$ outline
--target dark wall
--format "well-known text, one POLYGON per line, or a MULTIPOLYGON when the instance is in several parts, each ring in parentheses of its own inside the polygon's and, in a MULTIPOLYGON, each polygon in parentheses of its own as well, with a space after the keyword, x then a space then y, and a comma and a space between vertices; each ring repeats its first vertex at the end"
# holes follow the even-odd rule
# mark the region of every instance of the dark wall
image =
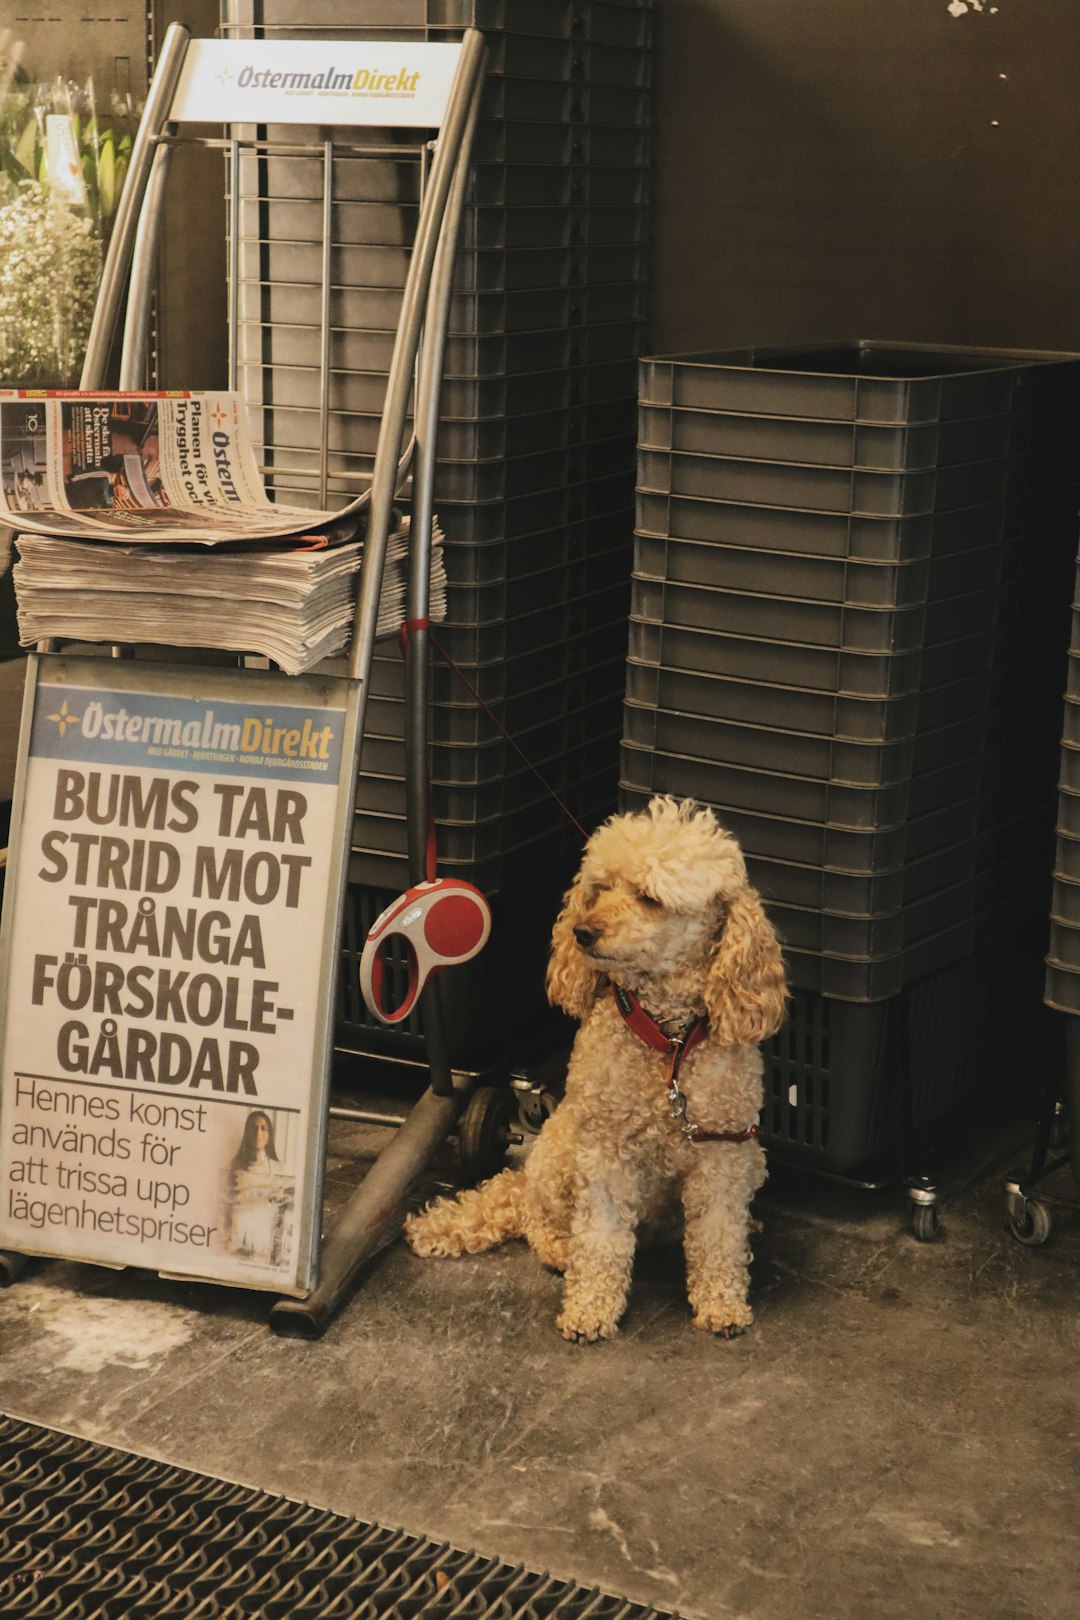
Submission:
POLYGON ((988 0, 954 17, 946 0, 656 0, 653 352, 678 352, 724 345, 837 337, 1080 350, 1080 0, 988 0))

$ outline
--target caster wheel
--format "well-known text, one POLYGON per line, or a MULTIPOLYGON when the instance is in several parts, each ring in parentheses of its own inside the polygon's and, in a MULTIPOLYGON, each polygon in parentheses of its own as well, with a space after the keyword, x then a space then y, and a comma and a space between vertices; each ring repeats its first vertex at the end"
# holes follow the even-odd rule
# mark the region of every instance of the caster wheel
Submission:
POLYGON ((517 1092, 521 1125, 532 1134, 538 1134, 546 1120, 555 1112, 558 1100, 550 1091, 540 1088, 532 1088, 517 1092))
POLYGON ((1025 1200, 1020 1211, 1010 1210, 1008 1217, 1009 1229, 1016 1240, 1028 1246, 1037 1246, 1047 1242, 1052 1230, 1052 1217, 1046 1205, 1037 1200, 1025 1200))
POLYGON ((462 1179, 465 1185, 472 1186, 496 1174, 505 1166, 506 1152, 511 1140, 511 1126, 517 1108, 515 1095, 508 1087, 479 1087, 466 1106, 459 1125, 459 1142, 462 1179))
POLYGON ((907 1184, 907 1191, 912 1207, 912 1228, 915 1238, 920 1242, 930 1242, 936 1240, 940 1232, 940 1211, 938 1203, 938 1190, 931 1178, 925 1175, 911 1178, 907 1184))

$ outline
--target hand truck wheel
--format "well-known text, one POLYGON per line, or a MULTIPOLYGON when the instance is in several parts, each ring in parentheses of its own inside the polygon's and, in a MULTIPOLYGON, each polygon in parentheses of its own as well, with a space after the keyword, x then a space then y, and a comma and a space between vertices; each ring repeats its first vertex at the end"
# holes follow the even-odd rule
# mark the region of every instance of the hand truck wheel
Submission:
POLYGON ((477 1089, 466 1106, 459 1124, 459 1140, 461 1175, 465 1185, 472 1186, 498 1173, 505 1165, 507 1149, 513 1139, 511 1125, 517 1110, 515 1093, 508 1087, 483 1086, 477 1089))

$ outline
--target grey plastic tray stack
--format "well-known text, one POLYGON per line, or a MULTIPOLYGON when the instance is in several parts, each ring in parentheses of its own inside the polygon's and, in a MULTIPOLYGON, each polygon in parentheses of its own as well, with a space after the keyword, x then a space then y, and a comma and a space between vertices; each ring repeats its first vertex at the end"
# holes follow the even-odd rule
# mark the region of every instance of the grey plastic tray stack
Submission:
MULTIPOLYGON (((274 37, 452 39, 470 24, 486 32, 491 54, 473 203, 467 210, 451 326, 436 495, 451 584, 446 646, 485 698, 583 818, 614 804, 633 499, 635 367, 644 313, 650 6, 584 0, 374 0, 360 9, 345 0, 317 0, 298 16, 291 4, 263 1, 225 14, 233 35, 255 28, 274 37)), ((356 244, 333 268, 338 308, 331 358, 330 491, 353 494, 373 449, 420 175, 416 164, 381 160, 342 167, 341 206, 354 214, 356 244)), ((434 774, 442 866, 492 889, 502 882, 504 856, 560 831, 560 813, 451 676, 437 675, 434 774)), ((303 487, 287 466, 310 465, 319 430, 317 333, 302 311, 316 295, 320 206, 312 178, 284 162, 263 177, 266 224, 258 297, 288 296, 295 332, 268 356, 264 349, 241 365, 241 384, 259 404, 281 489, 303 487)), ((404 881, 402 680, 396 653, 378 666, 356 843, 363 880, 390 888, 404 881)))
POLYGON ((1080 420, 1080 361, 1056 357, 860 343, 643 361, 641 365, 637 534, 622 772, 622 802, 633 806, 655 790, 692 795, 715 805, 740 839, 784 943, 796 999, 794 1016, 775 1046, 772 1131, 825 1167, 847 1169, 897 1136, 896 1092, 867 1084, 853 1102, 830 1083, 846 1070, 881 1076, 891 1002, 908 988, 928 1111, 944 1106, 962 1073, 935 1009, 964 1006, 991 981, 968 966, 978 946, 1016 935, 1016 917, 1036 912, 1048 880, 1069 591, 1080 491, 1074 445, 1080 420))
POLYGON ((1080 566, 1078 562, 1072 614, 1072 628, 1060 747, 1059 794, 1049 948, 1046 960, 1044 994, 1047 1005, 1065 1015, 1065 1098, 1070 1126, 1072 1172, 1080 1182, 1080 566))
MULTIPOLYGON (((651 0, 365 0, 314 0, 299 11, 291 0, 223 0, 223 30, 233 37, 453 40, 469 25, 484 31, 490 56, 473 191, 467 203, 449 334, 435 505, 446 539, 450 613, 438 637, 487 704, 581 821, 588 826, 615 808, 633 525, 636 390, 646 291, 651 0)), ((243 207, 260 209, 258 254, 239 268, 242 319, 239 382, 258 414, 269 481, 293 500, 315 490, 320 440, 318 298, 321 176, 316 165, 272 159, 243 172, 243 207), (266 337, 268 311, 292 324, 266 337)), ((343 157, 333 165, 337 234, 356 243, 334 256, 327 470, 329 499, 356 494, 370 468, 422 176, 413 159, 343 157)), ((441 872, 473 881, 490 894, 551 873, 534 925, 543 931, 581 837, 452 673, 435 658, 432 769, 441 872)), ((406 884, 403 673, 398 651, 390 645, 376 655, 354 844, 362 915, 406 884)))
POLYGON ((1049 952, 1047 957, 1045 990, 1047 1004, 1070 1015, 1080 1016, 1080 573, 1078 569, 1072 612, 1072 631, 1059 754, 1059 796, 1049 952))

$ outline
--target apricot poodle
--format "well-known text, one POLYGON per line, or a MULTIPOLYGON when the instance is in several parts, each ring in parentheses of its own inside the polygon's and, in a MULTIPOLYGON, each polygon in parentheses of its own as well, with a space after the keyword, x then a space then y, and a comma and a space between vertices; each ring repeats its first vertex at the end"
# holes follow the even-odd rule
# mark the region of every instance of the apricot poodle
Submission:
POLYGON ((749 1327, 750 1202, 765 1178, 765 1155, 757 1139, 763 1069, 759 1043, 780 1027, 786 1003, 780 950, 735 840, 722 830, 711 810, 664 796, 654 798, 643 812, 613 816, 593 834, 554 928, 547 982, 549 998, 582 1023, 572 1049, 564 1099, 545 1125, 523 1168, 506 1170, 475 1189, 438 1200, 406 1221, 406 1240, 420 1256, 476 1254, 509 1238, 524 1237, 543 1263, 566 1274, 558 1327, 570 1341, 611 1338, 625 1308, 636 1241, 683 1230, 690 1302, 696 1327, 729 1338, 749 1327))

